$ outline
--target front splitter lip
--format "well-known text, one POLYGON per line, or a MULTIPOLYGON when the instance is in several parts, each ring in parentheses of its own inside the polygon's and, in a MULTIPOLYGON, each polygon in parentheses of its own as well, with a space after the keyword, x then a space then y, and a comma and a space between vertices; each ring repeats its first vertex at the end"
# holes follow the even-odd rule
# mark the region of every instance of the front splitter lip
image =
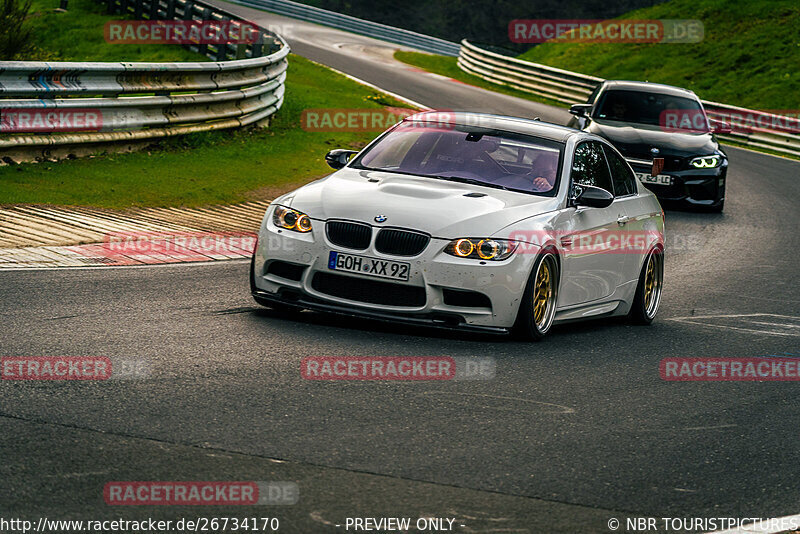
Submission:
POLYGON ((438 319, 427 316, 414 317, 414 316, 394 314, 358 309, 322 302, 304 295, 295 300, 284 299, 275 294, 260 290, 251 291, 253 296, 276 303, 316 311, 352 317, 361 317, 385 322, 410 324, 443 330, 456 331, 469 331, 479 333, 487 333, 499 335, 506 335, 510 333, 510 328, 477 325, 473 325, 461 322, 454 324, 449 323, 443 319, 438 319))

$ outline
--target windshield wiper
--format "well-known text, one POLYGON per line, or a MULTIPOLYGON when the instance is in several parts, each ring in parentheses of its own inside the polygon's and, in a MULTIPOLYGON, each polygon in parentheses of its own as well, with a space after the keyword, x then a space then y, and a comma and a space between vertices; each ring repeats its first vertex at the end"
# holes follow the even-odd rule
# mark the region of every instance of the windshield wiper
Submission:
POLYGON ((455 176, 427 175, 433 178, 436 178, 444 180, 482 186, 498 188, 509 191, 510 189, 506 187, 501 185, 470 178, 455 176))

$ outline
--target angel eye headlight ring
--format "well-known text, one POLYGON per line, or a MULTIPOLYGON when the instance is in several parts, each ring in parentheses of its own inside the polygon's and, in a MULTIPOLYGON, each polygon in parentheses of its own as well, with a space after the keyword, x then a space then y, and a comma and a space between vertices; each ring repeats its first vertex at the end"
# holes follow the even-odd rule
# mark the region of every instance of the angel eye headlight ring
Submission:
POLYGON ((277 206, 273 215, 273 222, 277 227, 302 233, 306 233, 312 230, 312 222, 309 216, 299 211, 281 206, 277 206))
POLYGON ((479 242, 476 247, 479 257, 486 260, 492 259, 497 256, 500 249, 500 244, 493 240, 488 239, 484 239, 479 242))
POLYGON ((471 240, 467 239, 460 239, 455 242, 454 251, 457 256, 463 257, 467 257, 472 254, 474 249, 474 245, 471 240))
POLYGON ((518 242, 511 240, 488 238, 459 238, 451 241, 445 248, 444 252, 452 256, 476 260, 493 261, 501 261, 510 257, 516 250, 518 246, 518 242))

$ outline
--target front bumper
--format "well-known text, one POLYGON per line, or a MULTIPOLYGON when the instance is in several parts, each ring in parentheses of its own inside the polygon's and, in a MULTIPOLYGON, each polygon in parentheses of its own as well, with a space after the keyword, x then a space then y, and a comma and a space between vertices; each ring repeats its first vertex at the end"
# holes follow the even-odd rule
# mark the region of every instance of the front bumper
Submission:
POLYGON ((442 252, 449 240, 433 238, 420 255, 412 257, 391 256, 375 251, 374 240, 366 250, 352 250, 330 243, 325 233, 325 221, 313 220, 313 230, 305 235, 275 228, 269 211, 261 230, 253 261, 252 293, 256 300, 282 303, 315 310, 430 326, 498 332, 504 332, 513 326, 536 254, 514 254, 507 260, 496 262, 456 258, 442 252), (328 257, 331 250, 345 253, 410 263, 410 273, 408 282, 392 281, 355 273, 335 271, 328 268, 328 257))
MULTIPOLYGON (((666 170, 661 173, 672 177, 673 181, 672 185, 667 185, 644 183, 642 184, 655 194, 660 201, 687 206, 712 208, 719 206, 725 197, 725 187, 727 168, 727 162, 718 167, 710 169, 693 169, 677 171, 666 170)), ((638 164, 630 163, 636 173, 651 173, 651 167, 638 164)))

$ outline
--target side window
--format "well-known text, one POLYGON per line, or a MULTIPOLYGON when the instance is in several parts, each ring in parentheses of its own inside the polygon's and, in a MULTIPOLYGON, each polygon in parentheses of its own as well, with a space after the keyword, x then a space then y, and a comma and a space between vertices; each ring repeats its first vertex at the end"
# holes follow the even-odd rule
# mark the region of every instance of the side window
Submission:
POLYGON ((580 185, 589 185, 599 187, 613 193, 613 190, 609 170, 601 144, 594 141, 587 141, 579 144, 576 148, 573 159, 572 172, 571 174, 573 182, 580 185))
POLYGON ((605 145, 603 148, 609 163, 614 187, 614 192, 615 196, 624 196, 633 194, 637 192, 634 175, 622 157, 613 150, 605 145))

